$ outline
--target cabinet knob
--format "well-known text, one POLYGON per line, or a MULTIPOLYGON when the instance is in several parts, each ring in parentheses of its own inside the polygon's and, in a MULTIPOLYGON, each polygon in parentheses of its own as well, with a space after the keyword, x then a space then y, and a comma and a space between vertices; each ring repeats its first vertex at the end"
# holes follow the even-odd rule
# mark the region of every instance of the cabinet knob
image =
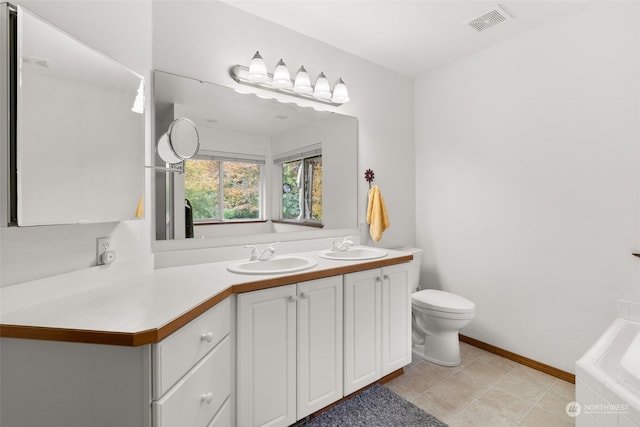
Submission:
POLYGON ((297 301, 297 297, 294 295, 292 295, 288 297, 288 301, 291 302, 295 302, 297 301))
POLYGON ((383 277, 383 280, 389 281, 390 279, 390 278, 386 273, 383 277))
POLYGON ((381 276, 380 278, 379 276, 375 278, 376 285, 377 284, 378 284, 382 282, 381 276))
POLYGON ((201 402, 206 402, 207 404, 211 403, 213 398, 213 394, 212 392, 208 392, 208 393, 202 395, 201 398, 201 402))
POLYGON ((211 343, 213 339, 213 334, 212 332, 209 332, 201 334, 201 338, 200 336, 201 341, 206 341, 207 343, 211 343))
POLYGON ((303 299, 309 298, 308 297, 308 295, 303 292, 300 293, 300 298, 303 299))

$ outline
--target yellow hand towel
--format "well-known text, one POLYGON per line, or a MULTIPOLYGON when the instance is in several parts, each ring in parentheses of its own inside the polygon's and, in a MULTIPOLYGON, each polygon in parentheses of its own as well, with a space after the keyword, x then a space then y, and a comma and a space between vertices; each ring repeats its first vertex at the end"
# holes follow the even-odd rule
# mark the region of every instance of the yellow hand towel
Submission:
POLYGON ((387 213, 383 198, 377 185, 375 185, 369 190, 368 195, 367 222, 370 226, 370 234, 375 243, 381 239, 383 233, 390 225, 389 219, 387 213))
POLYGON ((144 216, 144 197, 142 194, 139 199, 135 214, 135 218, 143 218, 144 216))

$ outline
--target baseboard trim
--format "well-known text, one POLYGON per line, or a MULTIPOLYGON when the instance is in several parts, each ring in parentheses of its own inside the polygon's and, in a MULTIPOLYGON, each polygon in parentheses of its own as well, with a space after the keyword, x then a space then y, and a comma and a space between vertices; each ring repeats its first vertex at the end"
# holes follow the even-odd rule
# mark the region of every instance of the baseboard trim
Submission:
POLYGON ((534 360, 486 343, 464 335, 459 335, 459 340, 463 342, 513 361, 523 365, 550 375, 568 382, 575 384, 575 375, 559 369, 534 360))

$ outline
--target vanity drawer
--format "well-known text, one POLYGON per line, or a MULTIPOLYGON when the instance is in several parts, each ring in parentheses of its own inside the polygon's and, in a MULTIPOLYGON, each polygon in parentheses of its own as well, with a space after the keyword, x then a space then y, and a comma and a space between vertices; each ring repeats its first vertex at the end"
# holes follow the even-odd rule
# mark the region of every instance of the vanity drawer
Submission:
MULTIPOLYGON (((226 337, 222 342, 201 361, 164 396, 160 400, 153 402, 154 427, 172 427, 179 426, 204 427, 208 425, 216 414, 222 405, 230 396, 231 385, 230 360, 230 338, 226 337)), ((218 414, 224 417, 224 413, 218 414)))
POLYGON ((227 298, 160 342, 153 346, 153 368, 154 372, 153 393, 153 400, 161 397, 181 378, 228 334, 230 330, 230 300, 227 298))

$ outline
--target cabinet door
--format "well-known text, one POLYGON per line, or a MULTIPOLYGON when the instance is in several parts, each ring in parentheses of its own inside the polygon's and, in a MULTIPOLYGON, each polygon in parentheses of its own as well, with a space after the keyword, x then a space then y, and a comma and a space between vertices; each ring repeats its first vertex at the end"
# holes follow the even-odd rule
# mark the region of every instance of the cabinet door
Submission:
POLYGON ((399 264, 382 268, 382 371, 380 375, 384 376, 410 363, 412 355, 411 340, 411 292, 408 274, 408 264, 399 264))
POLYGON ((381 323, 381 278, 379 269, 375 269, 344 275, 344 394, 347 395, 379 379, 381 371, 380 331, 381 323))
POLYGON ((237 348, 238 352, 237 377, 237 425, 242 426, 287 426, 296 422, 296 285, 289 285, 258 291, 245 293, 237 295, 237 348))
POLYGON ((342 329, 343 292, 342 276, 338 276, 305 282, 298 284, 298 329, 297 333, 298 353, 298 396, 297 419, 300 419, 338 400, 343 397, 342 371, 343 348, 342 343, 343 334, 342 329))

